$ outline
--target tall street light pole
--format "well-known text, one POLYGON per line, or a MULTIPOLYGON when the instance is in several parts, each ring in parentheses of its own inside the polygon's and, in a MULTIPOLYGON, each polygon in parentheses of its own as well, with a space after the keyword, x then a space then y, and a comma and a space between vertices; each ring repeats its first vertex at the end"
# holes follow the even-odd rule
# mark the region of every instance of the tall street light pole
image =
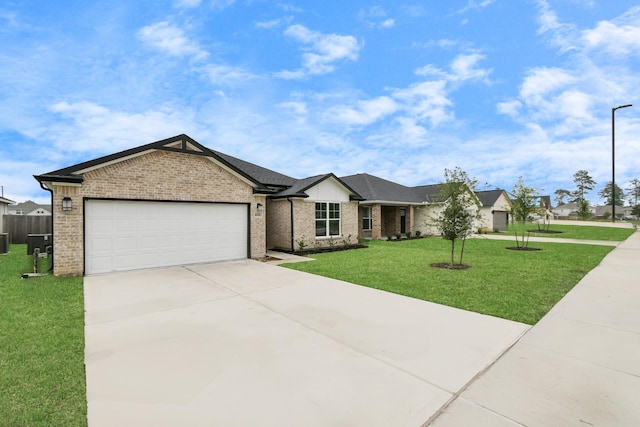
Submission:
POLYGON ((615 216, 616 218, 615 209, 616 205, 615 188, 615 110, 630 107, 632 106, 632 104, 628 104, 612 108, 612 186, 611 190, 612 210, 612 222, 615 222, 615 216))

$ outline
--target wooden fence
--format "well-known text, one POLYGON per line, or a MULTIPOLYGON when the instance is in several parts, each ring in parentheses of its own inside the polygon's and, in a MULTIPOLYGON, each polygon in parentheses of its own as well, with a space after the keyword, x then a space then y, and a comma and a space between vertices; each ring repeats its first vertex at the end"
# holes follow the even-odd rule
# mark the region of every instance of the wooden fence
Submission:
POLYGON ((27 244, 27 234, 48 234, 52 233, 52 216, 6 215, 2 216, 3 226, 2 231, 9 234, 9 242, 13 244, 27 244))

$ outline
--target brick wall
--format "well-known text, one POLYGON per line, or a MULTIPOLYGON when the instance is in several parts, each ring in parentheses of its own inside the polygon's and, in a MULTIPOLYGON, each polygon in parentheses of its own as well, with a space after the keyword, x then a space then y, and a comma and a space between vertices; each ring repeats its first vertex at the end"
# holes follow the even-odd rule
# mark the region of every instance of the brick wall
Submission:
POLYGON ((257 202, 266 205, 265 195, 254 195, 252 186, 221 167, 206 157, 182 153, 163 151, 155 151, 150 153, 90 171, 84 174, 85 181, 81 187, 60 185, 54 185, 54 274, 59 275, 77 275, 83 273, 83 197, 100 198, 226 202, 239 202, 250 203, 251 243, 251 257, 263 257, 266 251, 266 209, 262 215, 258 215, 256 208, 257 202), (73 211, 61 211, 62 197, 72 197, 73 211))
POLYGON ((267 200, 267 247, 273 249, 282 249, 291 250, 291 229, 290 202, 286 199, 267 200))
MULTIPOLYGON (((315 202, 298 199, 294 199, 294 245, 295 249, 299 249, 299 243, 302 239, 309 248, 316 246, 325 247, 330 245, 331 238, 316 238, 315 233, 315 202)), ((341 235, 333 237, 333 242, 338 245, 342 244, 342 240, 347 239, 350 234, 350 243, 357 243, 358 239, 358 202, 343 202, 341 205, 341 235)))

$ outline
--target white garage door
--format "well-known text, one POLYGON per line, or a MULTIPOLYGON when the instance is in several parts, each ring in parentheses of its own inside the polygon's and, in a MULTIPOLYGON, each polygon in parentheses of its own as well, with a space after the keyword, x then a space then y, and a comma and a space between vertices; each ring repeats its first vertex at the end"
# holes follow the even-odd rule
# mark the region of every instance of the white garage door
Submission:
POLYGON ((99 273, 237 259, 248 258, 248 207, 244 204, 228 204, 94 200, 87 200, 85 204, 85 274, 99 273))

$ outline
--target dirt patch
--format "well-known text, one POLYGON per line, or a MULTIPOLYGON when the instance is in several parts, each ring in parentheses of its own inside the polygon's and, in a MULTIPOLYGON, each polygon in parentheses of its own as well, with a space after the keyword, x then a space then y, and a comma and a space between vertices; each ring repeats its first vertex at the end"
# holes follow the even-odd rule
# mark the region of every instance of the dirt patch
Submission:
POLYGON ((436 268, 440 268, 454 270, 465 270, 471 268, 471 266, 470 265, 462 264, 455 264, 451 265, 451 263, 433 263, 429 266, 436 268))
POLYGON ((563 231, 555 230, 546 230, 531 229, 526 231, 530 233, 549 234, 559 234, 563 233, 563 231))

